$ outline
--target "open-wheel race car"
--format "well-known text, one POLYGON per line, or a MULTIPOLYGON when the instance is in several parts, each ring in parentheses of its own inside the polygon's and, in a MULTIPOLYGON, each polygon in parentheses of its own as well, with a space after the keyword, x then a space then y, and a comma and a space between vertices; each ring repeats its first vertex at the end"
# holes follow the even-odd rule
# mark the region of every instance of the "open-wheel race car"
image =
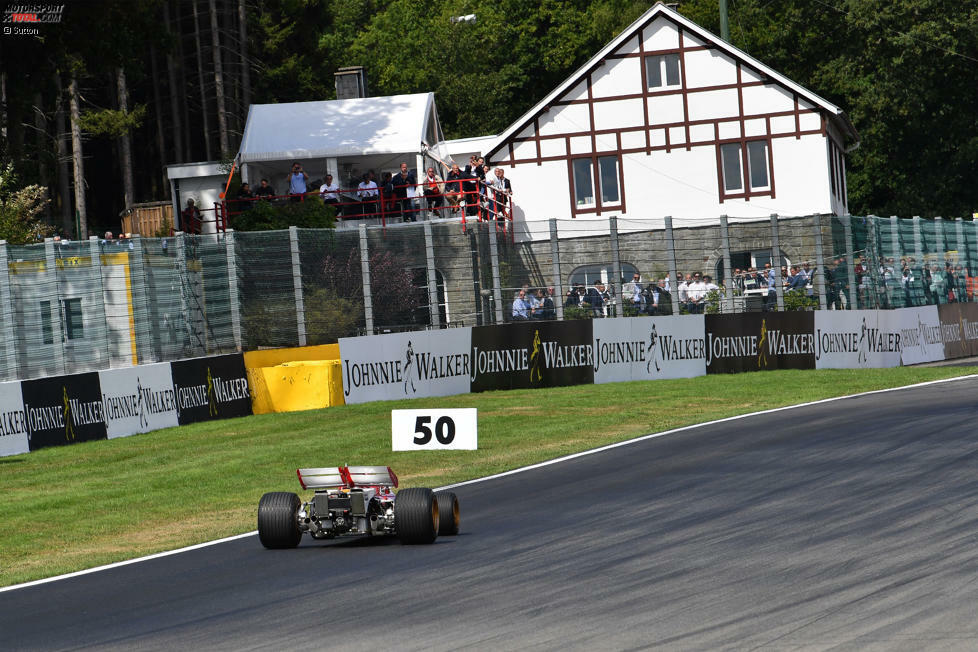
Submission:
POLYGON ((431 544, 440 535, 456 535, 459 529, 459 506, 456 494, 446 491, 436 493, 427 488, 407 488, 394 492, 399 481, 389 466, 342 466, 335 467, 297 469, 297 476, 303 489, 316 491, 310 501, 302 502, 297 494, 289 492, 271 492, 263 495, 258 506, 258 532, 261 543, 267 548, 291 548, 297 546, 304 531, 318 541, 348 536, 377 536, 396 535, 402 544, 431 544))

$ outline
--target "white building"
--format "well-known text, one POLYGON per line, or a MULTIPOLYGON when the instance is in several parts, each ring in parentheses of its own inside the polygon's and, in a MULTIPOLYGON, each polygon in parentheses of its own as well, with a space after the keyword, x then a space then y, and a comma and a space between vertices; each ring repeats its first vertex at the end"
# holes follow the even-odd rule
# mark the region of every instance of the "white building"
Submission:
POLYGON ((493 165, 503 166, 514 187, 516 230, 533 239, 549 237, 548 218, 606 221, 609 216, 646 220, 671 216, 681 219, 756 219, 771 215, 846 214, 847 206, 844 153, 859 137, 845 112, 660 3, 655 5, 499 136, 484 152, 493 165))

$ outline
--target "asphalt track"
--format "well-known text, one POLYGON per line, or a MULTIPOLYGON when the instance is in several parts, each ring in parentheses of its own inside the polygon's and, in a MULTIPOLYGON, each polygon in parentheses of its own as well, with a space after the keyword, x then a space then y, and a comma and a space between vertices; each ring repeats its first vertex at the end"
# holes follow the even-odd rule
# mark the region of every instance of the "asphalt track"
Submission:
POLYGON ((0 649, 346 649, 353 650, 558 649, 838 649, 865 650, 978 649, 978 379, 967 379, 759 415, 682 432, 455 489, 462 505, 462 533, 429 546, 402 547, 394 541, 303 543, 297 550, 267 551, 252 537, 60 581, 0 593, 0 649))

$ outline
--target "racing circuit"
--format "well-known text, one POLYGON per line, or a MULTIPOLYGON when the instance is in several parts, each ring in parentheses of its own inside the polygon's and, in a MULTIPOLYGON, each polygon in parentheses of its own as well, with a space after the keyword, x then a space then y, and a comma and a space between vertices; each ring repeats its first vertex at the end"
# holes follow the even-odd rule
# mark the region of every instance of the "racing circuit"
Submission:
POLYGON ((400 546, 396 540, 313 542, 306 536, 295 550, 265 550, 254 536, 62 580, 0 592, 0 638, 5 649, 400 649, 791 649, 977 649, 978 645, 978 443, 976 432, 978 378, 969 378, 824 402, 705 425, 457 487, 462 511, 460 536, 438 539, 433 546, 400 546))

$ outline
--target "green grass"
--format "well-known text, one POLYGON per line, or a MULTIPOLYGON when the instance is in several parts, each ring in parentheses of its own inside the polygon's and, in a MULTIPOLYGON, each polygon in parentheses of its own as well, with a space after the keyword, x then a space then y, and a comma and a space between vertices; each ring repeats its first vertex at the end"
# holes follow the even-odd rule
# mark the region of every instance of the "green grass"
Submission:
POLYGON ((0 459, 0 586, 56 575, 253 530, 258 500, 265 491, 299 491, 295 468, 349 464, 391 465, 406 486, 436 486, 486 475, 649 433, 727 416, 847 394, 967 374, 970 368, 937 367, 866 370, 780 371, 671 380, 487 393, 337 407, 307 412, 257 416, 193 425, 108 441, 86 443, 0 459), (477 407, 479 411, 479 451, 391 452, 390 410, 423 407, 477 407))

